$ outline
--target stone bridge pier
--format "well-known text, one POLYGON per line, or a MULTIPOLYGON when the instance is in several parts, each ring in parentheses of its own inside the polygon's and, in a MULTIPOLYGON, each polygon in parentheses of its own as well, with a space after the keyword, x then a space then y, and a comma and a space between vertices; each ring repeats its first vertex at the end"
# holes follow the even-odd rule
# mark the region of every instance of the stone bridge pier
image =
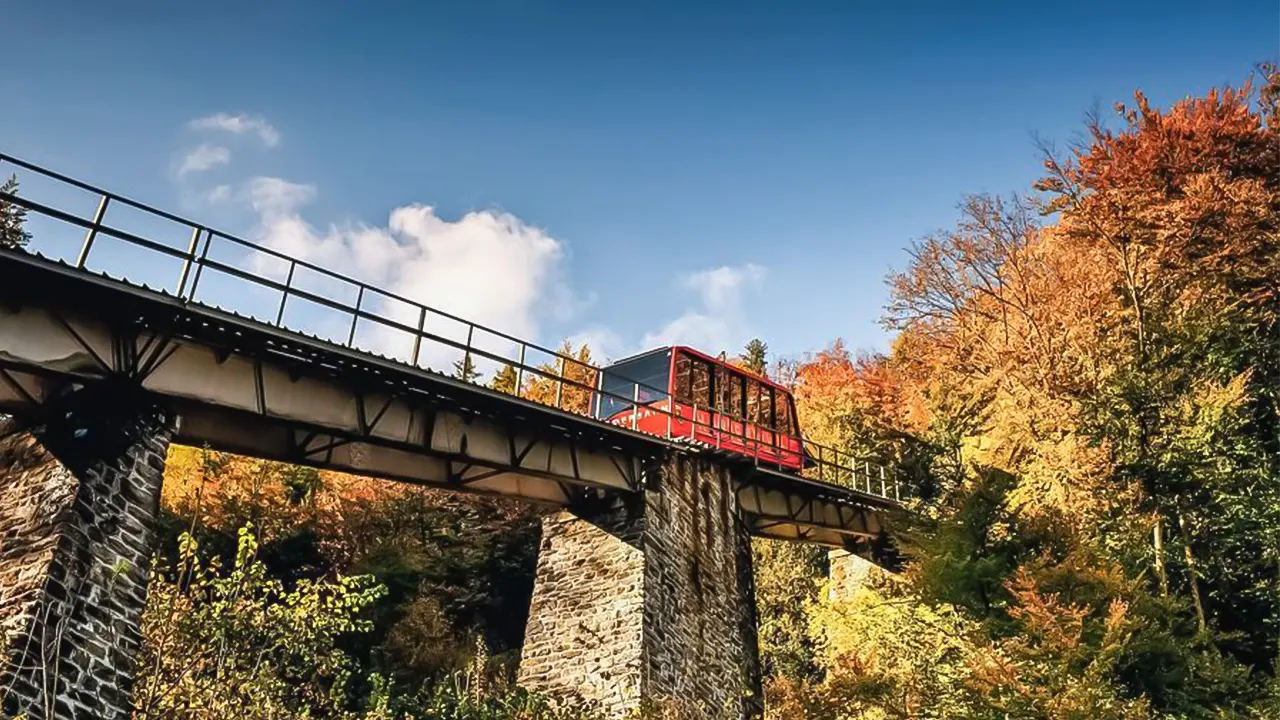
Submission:
POLYGON ((753 718, 761 713, 762 701, 749 533, 741 518, 730 470, 709 460, 678 452, 645 469, 645 490, 632 496, 619 496, 594 507, 578 507, 545 519, 534 590, 519 672, 520 685, 558 697, 580 698, 596 705, 608 717, 621 718, 648 704, 675 710, 680 718, 753 718))
POLYGON ((38 425, 0 418, 0 634, 0 716, 44 720, 75 717, 128 720, 132 709, 133 664, 141 639, 139 624, 145 602, 148 571, 155 542, 160 490, 171 426, 165 413, 111 393, 79 391, 54 404, 38 425))

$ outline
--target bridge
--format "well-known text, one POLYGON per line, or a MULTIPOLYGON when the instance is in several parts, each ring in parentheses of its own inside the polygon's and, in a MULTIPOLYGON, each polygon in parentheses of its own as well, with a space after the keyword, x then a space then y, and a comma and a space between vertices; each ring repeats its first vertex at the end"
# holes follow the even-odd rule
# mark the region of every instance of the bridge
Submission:
POLYGON ((21 195, 0 194, 0 202, 26 209, 34 247, 0 249, 0 412, 11 415, 0 442, 0 618, 6 633, 0 665, 4 712, 32 717, 129 717, 132 655, 137 651, 166 447, 174 442, 455 491, 512 497, 561 509, 545 523, 519 679, 533 689, 592 700, 609 714, 622 717, 648 696, 699 699, 709 716, 729 704, 745 718, 758 711, 759 679, 749 537, 762 536, 861 551, 879 538, 904 491, 883 469, 802 439, 812 465, 799 474, 718 447, 734 424, 695 406, 693 418, 714 441, 693 442, 687 418, 656 435, 592 417, 590 398, 606 397, 632 414, 669 412, 651 403, 668 391, 635 383, 629 394, 603 392, 598 368, 560 353, 15 158, 0 154, 0 174, 20 173, 21 195), (432 369, 455 364, 514 370, 516 386, 507 393, 432 369), (534 382, 554 391, 536 399, 524 390, 534 382))

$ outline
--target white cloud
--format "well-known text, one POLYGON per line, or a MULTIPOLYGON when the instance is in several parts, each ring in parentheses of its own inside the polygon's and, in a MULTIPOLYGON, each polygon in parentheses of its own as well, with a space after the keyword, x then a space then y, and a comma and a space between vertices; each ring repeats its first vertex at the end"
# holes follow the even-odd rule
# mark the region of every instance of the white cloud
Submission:
POLYGON ((618 333, 606 327, 598 326, 593 326, 569 336, 569 341, 575 348, 585 344, 590 348, 592 357, 596 361, 600 363, 609 363, 636 352, 618 333))
POLYGON ((232 195, 232 187, 227 184, 220 184, 203 194, 203 200, 208 204, 213 205, 223 203, 231 199, 232 195))
POLYGON ((646 334, 641 343, 642 348, 676 344, 687 345, 713 353, 723 350, 733 352, 750 337, 750 328, 743 307, 744 298, 747 293, 757 291, 763 284, 766 274, 764 267, 752 264, 725 266, 689 274, 681 278, 681 285, 696 294, 699 303, 657 330, 646 334))
POLYGON ((744 290, 759 288, 766 275, 765 269, 758 265, 748 263, 740 266, 724 266, 687 275, 681 281, 685 287, 698 293, 707 309, 713 313, 722 314, 739 310, 744 290))
MULTIPOLYGON (((253 211, 258 220, 255 237, 272 250, 363 281, 374 287, 519 338, 537 341, 545 324, 571 324, 591 298, 574 291, 565 281, 566 243, 508 213, 496 210, 472 211, 453 219, 444 218, 429 204, 410 204, 392 208, 383 224, 344 223, 318 227, 306 219, 306 207, 317 198, 317 187, 263 175, 235 185, 218 185, 198 195, 208 205, 235 203, 253 211)), ((606 325, 591 325, 570 337, 574 344, 589 343, 596 358, 604 362, 659 345, 686 344, 711 352, 738 349, 751 335, 744 302, 763 286, 766 270, 756 264, 716 267, 680 276, 677 283, 694 298, 687 310, 641 338, 621 336, 606 325)), ((279 133, 261 117, 221 113, 191 121, 190 128, 257 135, 268 147, 279 143, 279 133)), ((356 343, 386 355, 407 359, 413 344, 410 335, 388 327, 361 323, 356 343)), ((362 306, 410 327, 419 321, 416 307, 371 292, 362 306)), ((230 161, 229 149, 203 144, 189 152, 178 175, 199 172, 230 161)), ((355 287, 305 272, 295 279, 295 286, 350 303, 354 301, 355 287)), ((345 341, 349 320, 319 319, 314 310, 297 330, 320 332, 345 341)), ((467 325, 428 313, 426 331, 457 341, 466 339, 467 325)), ((288 265, 278 258, 260 252, 249 258, 252 269, 283 280, 288 265)), ((461 354, 428 344, 423 346, 422 362, 443 370, 461 354)), ((514 346, 509 340, 477 333, 475 346, 514 359, 514 346)), ((306 303, 289 303, 290 313, 305 313, 306 303)), ((480 368, 489 373, 495 368, 481 360, 480 368)))
POLYGON ((195 119, 189 122, 189 127, 194 130, 213 130, 239 134, 253 133, 257 135, 265 146, 273 147, 279 144, 281 137, 280 133, 264 117, 245 114, 216 113, 212 115, 195 119))
MULTIPOLYGON (((565 243, 507 213, 494 211, 472 211, 453 221, 440 217, 431 205, 413 204, 392 209, 385 226, 335 225, 320 229, 307 222, 300 210, 315 197, 315 187, 261 176, 246 183, 240 196, 260 215, 259 240, 274 250, 357 278, 379 288, 520 338, 537 339, 542 320, 561 316, 574 306, 574 295, 562 279, 565 243)), ((412 344, 408 335, 385 328, 364 338, 365 346, 388 355, 406 356, 412 344)), ((465 338, 466 326, 428 314, 426 330, 457 341, 465 338)), ((391 300, 376 301, 384 314, 410 326, 417 325, 417 312, 411 306, 391 300)), ((512 348, 509 341, 477 333, 476 346, 504 354, 512 348)), ((280 262, 260 254, 253 259, 255 270, 280 275, 280 262)), ((424 357, 433 367, 444 367, 453 354, 424 349, 424 357)))
POLYGON ((316 193, 315 187, 307 184, 300 184, 273 177, 255 177, 247 183, 245 189, 246 198, 252 207, 266 220, 296 214, 298 209, 312 200, 316 193))
POLYGON ((189 174, 203 172, 229 163, 231 158, 230 151, 227 147, 202 144, 187 151, 180 163, 178 170, 179 178, 189 174))
POLYGON ((457 314, 522 337, 537 337, 538 313, 555 312, 571 302, 572 294, 560 278, 565 249, 562 242, 508 213, 475 210, 452 222, 440 218, 429 205, 412 205, 392 211, 389 226, 393 233, 408 241, 402 248, 397 286, 405 295, 439 308, 459 307, 457 314))

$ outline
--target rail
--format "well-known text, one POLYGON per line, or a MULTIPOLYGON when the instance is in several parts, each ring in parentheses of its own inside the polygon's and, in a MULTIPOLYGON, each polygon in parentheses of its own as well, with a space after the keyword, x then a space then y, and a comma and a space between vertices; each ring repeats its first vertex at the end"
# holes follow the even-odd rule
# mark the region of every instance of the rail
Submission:
MULTIPOLYGON (((58 185, 93 194, 97 208, 90 219, 14 193, 0 193, 0 205, 7 202, 48 219, 85 230, 73 263, 79 271, 107 273, 90 265, 91 256, 106 237, 178 262, 179 268, 171 287, 141 286, 176 297, 184 303, 220 307, 199 295, 215 272, 280 294, 272 316, 258 321, 285 330, 316 336, 316 330, 285 321, 290 300, 308 302, 349 317, 344 341, 328 340, 354 351, 377 354, 356 342, 363 322, 408 335, 411 342, 403 355, 389 358, 414 368, 437 372, 422 364, 432 347, 460 354, 461 380, 475 383, 469 375, 478 360, 514 370, 516 377, 507 394, 551 406, 563 412, 595 418, 591 410, 603 397, 622 404, 630 414, 611 424, 637 429, 641 411, 666 416, 666 433, 651 433, 671 442, 689 442, 723 449, 737 443, 756 452, 739 455, 745 461, 894 501, 905 499, 904 489, 887 469, 846 451, 760 426, 722 410, 679 402, 665 389, 633 381, 630 397, 599 388, 603 368, 372 285, 257 243, 217 230, 5 154, 0 154, 0 172, 6 163, 58 185), (185 248, 177 248, 110 224, 112 211, 122 207, 186 228, 185 248), (336 283, 355 294, 354 305, 302 286, 297 275, 301 269, 336 283), (281 263, 283 282, 266 272, 249 269, 254 254, 281 263), (455 340, 427 329, 441 319, 465 329, 465 340, 455 340), (215 243, 227 244, 246 253, 238 264, 216 259, 215 243), (805 467, 797 473, 783 462, 784 455, 796 456, 798 447, 805 467), (409 323, 395 316, 386 307, 392 302, 409 309, 409 323), (508 349, 504 352, 480 345, 481 339, 496 340, 508 349), (776 461, 759 457, 766 448, 776 461)), ((121 281, 137 285, 122 275, 121 281)))

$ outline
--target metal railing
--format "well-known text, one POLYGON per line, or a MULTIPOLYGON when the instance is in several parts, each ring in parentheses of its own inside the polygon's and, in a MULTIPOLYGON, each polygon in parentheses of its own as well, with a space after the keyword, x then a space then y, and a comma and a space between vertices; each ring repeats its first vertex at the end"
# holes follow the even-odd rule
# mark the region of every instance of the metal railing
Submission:
POLYGON ((390 359, 423 370, 424 348, 435 347, 461 353, 462 368, 472 368, 477 360, 512 368, 517 376, 510 394, 570 413, 593 418, 602 398, 622 403, 628 409, 614 415, 609 425, 639 430, 641 414, 665 416, 665 431, 643 430, 672 442, 690 442, 741 454, 747 460, 814 480, 893 500, 904 499, 902 486, 885 468, 840 450, 752 423, 734 414, 675 400, 667 390, 632 381, 629 396, 601 389, 601 367, 438 309, 256 243, 202 225, 7 155, 0 154, 0 171, 5 163, 57 183, 96 195, 98 206, 90 219, 16 194, 0 193, 0 200, 58 222, 78 227, 86 231, 73 263, 77 269, 96 273, 89 260, 100 239, 105 236, 177 261, 180 268, 171 287, 147 288, 171 295, 185 303, 219 307, 199 297, 200 290, 214 272, 279 294, 273 320, 257 320, 284 330, 306 334, 310 330, 285 321, 290 299, 303 300, 349 317, 344 341, 328 340, 347 349, 374 354, 356 342, 362 322, 408 334, 412 341, 407 357, 390 359), (182 226, 189 234, 182 250, 111 225, 110 212, 122 206, 182 226), (235 263, 221 261, 210 255, 215 243, 226 243, 245 252, 247 261, 256 254, 282 264, 284 281, 235 263), (302 287, 296 277, 301 269, 355 291, 354 305, 302 287), (445 320, 464 328, 466 340, 456 340, 428 330, 432 320, 445 320), (377 297, 411 309, 409 323, 378 308, 377 297), (478 345, 479 336, 504 343, 512 349, 511 356, 478 345), (531 354, 548 359, 540 365, 529 358, 531 354))

